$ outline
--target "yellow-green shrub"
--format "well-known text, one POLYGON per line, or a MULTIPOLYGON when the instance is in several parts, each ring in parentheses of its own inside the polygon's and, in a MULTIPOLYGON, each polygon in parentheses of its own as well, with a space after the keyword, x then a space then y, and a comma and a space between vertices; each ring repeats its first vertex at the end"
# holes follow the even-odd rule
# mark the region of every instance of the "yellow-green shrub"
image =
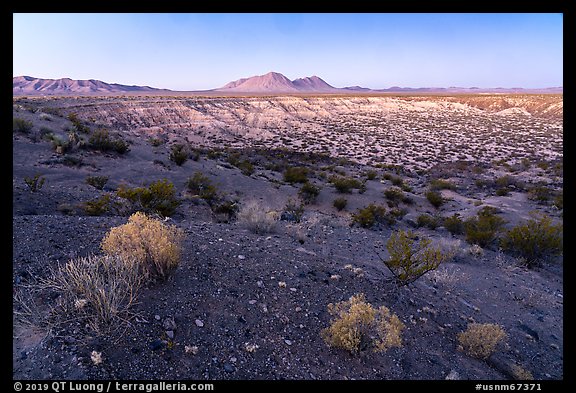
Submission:
POLYGON ((141 210, 152 213, 156 213, 165 216, 171 216, 175 211, 181 202, 177 199, 173 183, 165 179, 153 182, 147 187, 143 187, 129 188, 122 184, 117 191, 117 195, 122 198, 126 199, 132 203, 133 209, 137 211, 141 210))
POLYGON ((168 225, 159 220, 147 216, 143 213, 138 212, 130 216, 127 224, 125 224, 111 229, 102 240, 101 247, 106 254, 113 255, 118 255, 126 259, 133 258, 137 261, 141 272, 148 278, 165 278, 179 265, 181 254, 181 243, 185 237, 182 230, 172 225, 168 225))
POLYGON ((458 334, 458 340, 463 350, 470 356, 482 359, 488 358, 491 354, 495 352, 497 346, 502 340, 506 338, 506 333, 499 325, 486 323, 486 324, 472 323, 468 325, 467 330, 458 334))
POLYGON ((366 302, 365 295, 361 293, 351 297, 349 300, 328 305, 328 311, 334 317, 331 321, 331 325, 321 331, 321 335, 325 342, 330 346, 344 349, 354 354, 371 345, 375 351, 386 351, 393 347, 402 347, 401 333, 405 326, 396 315, 391 313, 389 309, 385 306, 375 309, 371 304, 366 302))

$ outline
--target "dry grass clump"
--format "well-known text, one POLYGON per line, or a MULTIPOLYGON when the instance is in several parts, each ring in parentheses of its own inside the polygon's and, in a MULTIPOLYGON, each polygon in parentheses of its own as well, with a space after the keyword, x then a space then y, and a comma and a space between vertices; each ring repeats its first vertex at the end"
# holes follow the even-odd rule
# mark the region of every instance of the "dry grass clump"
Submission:
POLYGON ((182 230, 172 225, 168 225, 159 220, 147 216, 143 213, 138 212, 130 216, 127 224, 110 229, 102 241, 101 246, 104 252, 109 255, 117 255, 127 260, 133 258, 138 265, 138 269, 147 279, 165 278, 179 265, 181 254, 181 243, 185 237, 182 230))
POLYGON ((129 310, 136 300, 141 281, 141 276, 136 265, 137 261, 131 258, 127 258, 117 255, 108 255, 106 256, 95 256, 73 259, 53 271, 50 278, 46 279, 41 285, 60 294, 58 305, 54 309, 54 316, 68 318, 72 316, 84 321, 96 331, 101 332, 118 325, 115 323, 123 320, 128 316, 129 310))
POLYGON ((237 214, 237 221, 242 225, 254 233, 259 234, 271 233, 274 229, 276 224, 276 220, 273 214, 256 201, 250 201, 243 205, 237 214))
POLYGON ((495 352, 497 345, 507 336, 504 330, 499 325, 486 323, 487 324, 472 323, 468 325, 467 330, 458 334, 458 340, 463 350, 470 356, 482 359, 486 359, 495 352))
POLYGON ((531 372, 525 369, 521 366, 517 364, 512 364, 511 368, 512 374, 516 380, 533 380, 534 378, 531 372))
POLYGON ((387 307, 383 306, 376 309, 370 304, 366 302, 365 295, 361 293, 351 297, 348 301, 339 302, 335 304, 329 303, 328 308, 329 313, 334 316, 329 327, 322 330, 321 335, 325 342, 330 346, 344 349, 353 354, 360 352, 370 346, 377 352, 384 351, 394 347, 402 347, 401 333, 405 326, 396 315, 391 313, 387 307))

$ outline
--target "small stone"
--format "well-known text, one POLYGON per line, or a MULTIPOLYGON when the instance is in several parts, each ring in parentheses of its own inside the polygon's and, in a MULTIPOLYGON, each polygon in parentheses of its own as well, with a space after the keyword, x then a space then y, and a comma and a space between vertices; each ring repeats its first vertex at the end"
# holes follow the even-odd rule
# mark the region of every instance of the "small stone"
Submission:
POLYGON ((237 258, 241 260, 244 260, 245 258, 245 256, 243 255, 238 255, 237 258))
POLYGON ((174 331, 170 330, 166 331, 166 334, 169 339, 172 340, 174 339, 174 331))
POLYGON ((245 343, 245 350, 250 353, 252 353, 256 351, 259 347, 257 344, 245 343))
POLYGON ((204 325, 203 321, 199 320, 201 319, 196 319, 195 322, 196 326, 201 327, 205 326, 204 325))
POLYGON ((341 279, 341 276, 336 274, 332 274, 330 277, 330 279, 334 280, 338 280, 341 279))
POLYGON ((176 330, 176 324, 173 318, 172 317, 168 317, 164 320, 163 325, 164 330, 172 330, 172 331, 176 330))
POLYGON ((549 345, 551 346, 550 347, 557 350, 559 349, 559 346, 557 344, 553 343, 549 345))
POLYGON ((230 362, 235 363, 237 362, 237 358, 235 357, 231 357, 230 360, 230 362))
POLYGON ((233 373, 235 370, 235 366, 229 363, 225 363, 223 367, 226 372, 229 373, 233 373))
POLYGON ((292 345, 292 341, 287 339, 284 340, 284 341, 287 345, 291 346, 292 345))
POLYGON ((91 359, 94 365, 97 365, 102 363, 102 356, 101 352, 93 351, 91 353, 91 359))
POLYGON ((255 304, 257 301, 255 300, 250 300, 247 302, 251 305, 255 304))
POLYGON ((291 291, 294 292, 298 291, 297 290, 297 289, 293 287, 292 287, 288 289, 291 291))
POLYGON ((159 320, 158 321, 161 319, 160 315, 156 315, 154 316, 155 320, 159 320))
POLYGON ((185 348, 185 353, 195 355, 197 354, 199 350, 198 346, 190 346, 186 345, 185 348))
POLYGON ((279 280, 278 285, 279 287, 284 288, 286 287, 286 282, 280 281, 279 280))
POLYGON ((446 375, 445 380, 459 380, 461 379, 459 374, 457 371, 453 370, 451 370, 447 376, 446 375))
POLYGON ((296 307, 295 310, 296 312, 300 312, 302 309, 301 307, 296 307))
POLYGON ((258 282, 257 280, 257 285, 259 288, 263 288, 264 286, 264 285, 263 281, 259 280, 258 282))

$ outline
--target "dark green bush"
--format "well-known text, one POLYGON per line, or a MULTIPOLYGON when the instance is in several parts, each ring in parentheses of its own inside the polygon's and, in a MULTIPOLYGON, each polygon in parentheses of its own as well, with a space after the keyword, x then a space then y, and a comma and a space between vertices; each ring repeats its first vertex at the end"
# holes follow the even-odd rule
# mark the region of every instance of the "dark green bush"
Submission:
POLYGON ((456 185, 453 183, 447 180, 441 179, 434 179, 430 181, 430 189, 433 190, 439 190, 443 189, 456 190, 456 185))
POLYGON ((249 176, 253 174, 255 170, 253 165, 250 161, 246 160, 242 160, 235 165, 237 168, 241 170, 242 174, 249 176))
POLYGON ((537 202, 542 204, 547 202, 551 198, 552 194, 550 188, 543 184, 538 184, 540 185, 536 185, 528 190, 528 199, 533 200, 537 202))
POLYGON ((421 235, 418 235, 410 231, 399 230, 393 233, 387 242, 386 246, 390 256, 388 260, 382 260, 388 268, 393 274, 399 286, 410 284, 427 272, 436 269, 443 262, 448 259, 449 255, 443 253, 441 249, 431 245, 431 240, 421 235))
POLYGON ((280 216, 280 220, 293 222, 300 223, 304 213, 304 206, 301 204, 296 204, 296 202, 290 199, 289 199, 280 216))
POLYGON ((182 144, 174 144, 171 149, 171 151, 168 158, 179 166, 183 165, 187 160, 189 156, 189 152, 186 146, 182 144))
POLYGON ((509 195, 510 190, 506 187, 504 187, 496 190, 495 193, 498 196, 505 196, 509 195))
POLYGON ((372 180, 376 179, 377 175, 377 172, 373 170, 370 170, 366 172, 366 176, 367 180, 372 180))
POLYGON ((117 191, 118 196, 126 199, 132 203, 134 211, 143 211, 149 213, 155 213, 164 216, 169 216, 173 215, 176 209, 181 203, 177 198, 173 184, 167 180, 163 179, 152 183, 147 187, 139 187, 131 189, 122 184, 117 191))
POLYGON ((303 184, 298 193, 304 204, 313 204, 316 200, 320 192, 320 188, 309 182, 307 182, 303 184))
POLYGON ((391 218, 386 215, 386 209, 384 206, 378 205, 372 203, 364 208, 358 209, 357 212, 352 214, 352 222, 357 224, 364 228, 372 228, 377 224, 390 223, 391 218))
POLYGON ((45 182, 45 178, 40 174, 36 174, 33 178, 28 177, 24 177, 24 181, 25 183, 28 187, 31 192, 36 192, 40 190, 43 186, 45 182))
POLYGON ((478 212, 477 217, 471 217, 464 222, 464 228, 466 239, 470 244, 477 244, 482 247, 485 247, 491 244, 497 237, 500 230, 505 223, 505 220, 495 214, 493 208, 486 206, 478 212))
POLYGON ((112 209, 112 203, 110 194, 106 194, 96 199, 91 201, 87 201, 82 204, 82 207, 86 214, 90 216, 100 216, 105 214, 112 209))
POLYGON ((218 193, 216 188, 208 177, 204 175, 200 172, 195 172, 193 176, 187 180, 187 187, 192 194, 197 196, 205 200, 211 205, 218 197, 218 193))
POLYGON ((102 190, 109 179, 109 177, 105 176, 88 176, 86 179, 86 183, 94 187, 99 190, 102 190))
POLYGON ((290 167, 285 170, 284 175, 284 181, 290 183, 304 183, 308 181, 308 169, 305 167, 290 167))
POLYGON ((442 196, 440 192, 431 190, 425 193, 425 195, 427 199, 435 208, 439 208, 441 206, 445 203, 445 199, 442 196))
POLYGON ((528 267, 532 267, 536 266, 548 256, 561 253, 563 248, 563 229, 561 224, 553 224, 552 219, 546 215, 533 213, 531 219, 524 223, 518 225, 507 232, 501 240, 501 248, 523 258, 528 267))
POLYGON ((30 132, 31 131, 33 127, 33 123, 24 119, 18 118, 13 118, 13 132, 21 132, 26 134, 30 132))
POLYGON ((426 227, 433 230, 440 226, 441 224, 441 218, 437 216, 433 216, 428 214, 422 214, 417 217, 417 223, 418 227, 426 227))
POLYGON ((347 177, 340 177, 334 176, 330 178, 330 182, 335 186, 337 193, 351 193, 353 189, 357 189, 361 190, 363 186, 363 183, 356 179, 351 178, 347 177))
POLYGON ((163 138, 154 137, 149 139, 149 143, 154 147, 158 147, 165 143, 165 140, 161 139, 163 138))
POLYGON ((103 151, 114 151, 120 154, 126 153, 129 149, 128 144, 123 140, 119 138, 115 138, 111 137, 109 131, 105 129, 98 129, 91 134, 88 141, 86 148, 103 151))
POLYGON ((342 211, 346 207, 347 203, 348 202, 346 198, 340 197, 335 199, 334 198, 333 205, 338 211, 342 211))
POLYGON ((456 213, 449 217, 445 217, 443 221, 443 226, 451 233, 457 235, 464 233, 464 223, 461 219, 458 213, 456 213))
POLYGON ((222 222, 230 222, 234 220, 239 210, 239 206, 238 201, 231 201, 227 200, 219 203, 214 203, 211 207, 212 212, 216 215, 217 221, 222 222))

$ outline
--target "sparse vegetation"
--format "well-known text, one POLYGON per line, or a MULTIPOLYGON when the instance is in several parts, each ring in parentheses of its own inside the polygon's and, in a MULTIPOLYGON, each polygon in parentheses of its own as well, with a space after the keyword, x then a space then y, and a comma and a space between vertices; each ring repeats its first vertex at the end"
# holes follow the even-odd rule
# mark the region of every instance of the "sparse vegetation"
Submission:
POLYGON ((440 208, 445 202, 445 200, 441 194, 440 192, 431 190, 427 192, 426 192, 425 196, 430 203, 436 208, 440 208))
POLYGON ((299 196, 302 200, 304 204, 314 204, 320 192, 320 188, 309 182, 307 182, 303 184, 298 193, 299 196))
POLYGON ((485 247, 491 244, 497 237, 499 231, 505 223, 505 220, 495 214, 494 208, 487 206, 485 206, 478 212, 476 217, 469 217, 464 223, 464 228, 466 239, 470 244, 477 244, 482 247, 485 247))
POLYGON ((85 202, 81 205, 85 213, 90 216, 99 216, 103 215, 107 213, 112 209, 113 203, 110 194, 105 194, 94 200, 85 202))
POLYGON ((13 118, 13 132, 20 132, 26 134, 27 134, 31 131, 33 127, 33 123, 30 121, 20 118, 13 118))
POLYGON ((217 188, 213 185, 211 180, 201 172, 197 171, 192 177, 188 179, 187 184, 187 188, 193 195, 197 196, 211 204, 218 198, 218 193, 217 188))
POLYGON ((430 190, 435 190, 433 191, 445 189, 452 190, 456 190, 456 185, 453 183, 447 180, 443 179, 432 179, 429 184, 430 190))
POLYGON ((463 350, 470 356, 481 359, 486 359, 495 352, 498 344, 506 338, 506 333, 499 325, 486 323, 487 324, 472 323, 468 325, 467 330, 458 334, 458 341, 463 350))
POLYGON ((241 206, 237 216, 237 220, 239 224, 247 228, 251 231, 258 234, 263 234, 272 232, 274 229, 276 224, 276 220, 272 213, 265 208, 257 201, 250 201, 241 206))
POLYGON ((280 220, 292 222, 300 223, 304 213, 304 208, 303 204, 297 204, 293 199, 289 199, 286 204, 280 216, 280 220))
POLYGON ((165 279, 179 265, 181 254, 181 244, 184 239, 184 232, 175 226, 168 225, 157 219, 152 218, 141 212, 131 215, 126 224, 111 229, 102 240, 101 246, 106 255, 119 256, 122 260, 135 261, 141 274, 147 279, 165 279))
POLYGON ((464 223, 461 219, 458 213, 454 213, 453 215, 449 217, 445 217, 443 221, 443 226, 451 233, 455 235, 459 235, 464 233, 464 223))
POLYGON ((117 191, 118 196, 127 200, 132 203, 132 211, 143 211, 149 213, 155 213, 164 216, 169 216, 174 215, 176 208, 182 203, 177 199, 173 183, 163 179, 152 183, 147 187, 143 187, 129 188, 125 185, 121 185, 117 191))
POLYGON ((292 184, 295 183, 306 183, 308 180, 308 169, 305 167, 290 167, 285 170, 284 175, 284 181, 292 184))
POLYGON ((104 176, 88 176, 86 179, 86 183, 94 187, 99 190, 103 190, 104 186, 108 182, 109 178, 110 177, 104 176))
POLYGON ((182 144, 174 144, 171 149, 169 156, 169 159, 175 163, 179 166, 183 165, 187 160, 189 156, 189 152, 186 146, 182 144))
POLYGON ((418 227, 426 227, 433 230, 440 226, 442 224, 441 217, 437 216, 433 216, 428 214, 420 214, 417 218, 417 223, 418 227))
POLYGON ((346 208, 347 204, 347 199, 342 197, 337 197, 339 198, 335 198, 333 202, 333 206, 339 211, 341 211, 346 208))
POLYGON ((364 208, 358 209, 357 212, 352 214, 352 222, 357 224, 364 228, 373 228, 376 224, 392 223, 391 218, 386 215, 386 209, 384 206, 378 205, 372 203, 364 208))
POLYGON ((109 151, 113 151, 122 154, 126 153, 129 149, 129 145, 123 140, 119 138, 113 138, 110 134, 108 130, 104 129, 98 129, 91 134, 89 138, 88 143, 85 147, 88 148, 105 152, 109 151))
POLYGON ((353 189, 362 189, 363 183, 356 179, 348 177, 342 177, 334 176, 330 178, 330 182, 334 185, 335 188, 338 193, 351 193, 353 189))
POLYGON ((426 273, 435 269, 443 262, 449 259, 450 255, 442 251, 440 247, 431 246, 431 240, 421 235, 418 235, 411 231, 398 230, 392 233, 386 244, 390 257, 388 260, 382 260, 386 266, 393 274, 398 285, 402 286, 410 284, 426 273))
POLYGON ((552 219, 546 215, 533 213, 531 219, 524 223, 518 225, 507 232, 501 240, 501 245, 503 249, 523 258, 528 267, 534 267, 544 260, 548 256, 561 253, 563 248, 563 239, 562 235, 563 229, 561 224, 553 224, 552 219))
POLYGON ((36 192, 40 190, 43 186, 46 180, 42 175, 38 173, 32 177, 24 177, 24 181, 25 183, 28 187, 31 192, 36 192))
POLYGON ((395 314, 391 313, 387 307, 381 306, 376 310, 371 304, 366 302, 365 295, 361 293, 351 297, 349 300, 328 305, 328 311, 334 317, 331 321, 331 325, 320 333, 322 337, 329 346, 344 349, 352 354, 356 354, 371 347, 376 352, 386 351, 392 348, 402 346, 402 331, 405 326, 395 314))
POLYGON ((511 367, 512 374, 516 380, 523 380, 525 381, 530 380, 534 380, 534 378, 531 372, 525 369, 521 366, 517 364, 512 364, 511 367))

